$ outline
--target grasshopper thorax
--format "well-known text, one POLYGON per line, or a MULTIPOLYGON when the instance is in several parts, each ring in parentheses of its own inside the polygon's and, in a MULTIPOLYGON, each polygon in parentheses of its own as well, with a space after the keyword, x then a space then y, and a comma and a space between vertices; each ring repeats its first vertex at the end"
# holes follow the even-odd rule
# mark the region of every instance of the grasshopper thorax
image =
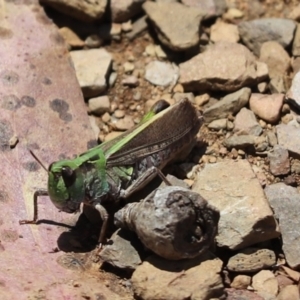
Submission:
POLYGON ((61 161, 52 163, 49 167, 48 174, 48 190, 49 196, 54 205, 60 210, 69 213, 73 213, 79 210, 80 203, 84 200, 84 178, 82 174, 78 170, 78 166, 71 160, 65 160, 61 161))

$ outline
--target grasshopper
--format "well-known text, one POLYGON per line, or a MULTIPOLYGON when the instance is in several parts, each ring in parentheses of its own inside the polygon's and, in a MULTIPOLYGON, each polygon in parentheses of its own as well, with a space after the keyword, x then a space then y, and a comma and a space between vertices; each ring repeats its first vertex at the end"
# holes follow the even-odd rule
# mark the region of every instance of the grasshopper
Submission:
POLYGON ((81 203, 92 206, 98 210, 103 221, 98 241, 101 245, 104 240, 109 216, 105 207, 112 202, 118 202, 121 198, 126 199, 133 193, 141 189, 157 175, 166 180, 160 170, 169 163, 183 154, 187 155, 194 144, 195 138, 202 124, 202 117, 186 98, 169 108, 167 102, 161 100, 154 105, 148 114, 144 116, 139 124, 115 138, 99 145, 83 153, 74 159, 63 160, 52 163, 47 170, 36 156, 32 153, 35 158, 48 172, 48 190, 37 190, 34 195, 34 215, 33 220, 22 220, 19 224, 36 224, 38 220, 37 200, 40 195, 48 195, 55 206, 61 211, 72 213, 79 211, 81 203))

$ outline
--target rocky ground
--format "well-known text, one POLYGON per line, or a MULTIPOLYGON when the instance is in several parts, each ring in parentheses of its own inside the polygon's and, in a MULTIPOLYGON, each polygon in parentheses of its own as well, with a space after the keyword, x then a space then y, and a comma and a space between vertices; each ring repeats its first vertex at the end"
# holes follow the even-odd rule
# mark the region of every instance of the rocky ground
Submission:
POLYGON ((205 121, 197 137, 198 143, 187 160, 173 168, 173 173, 220 211, 220 218, 215 248, 198 258, 182 261, 169 261, 144 251, 138 252, 129 241, 116 232, 113 237, 113 244, 106 246, 100 255, 106 271, 117 275, 125 289, 127 296, 142 299, 299 299, 300 235, 299 229, 300 196, 298 187, 300 180, 300 71, 300 8, 295 1, 194 1, 190 0, 174 1, 110 1, 109 9, 105 0, 84 4, 80 9, 72 7, 72 1, 42 0, 47 12, 57 25, 69 48, 79 82, 86 100, 91 123, 100 140, 108 140, 138 123, 143 115, 156 100, 163 99, 173 104, 186 96, 203 114, 205 121), (107 17, 110 13, 111 22, 107 17))

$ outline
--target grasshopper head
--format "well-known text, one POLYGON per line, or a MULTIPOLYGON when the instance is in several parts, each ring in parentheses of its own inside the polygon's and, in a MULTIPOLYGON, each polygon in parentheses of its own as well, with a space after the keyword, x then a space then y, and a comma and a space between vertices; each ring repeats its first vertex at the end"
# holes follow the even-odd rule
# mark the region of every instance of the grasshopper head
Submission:
POLYGON ((78 167, 73 161, 69 160, 65 160, 61 161, 52 163, 49 167, 48 175, 48 192, 51 200, 56 207, 60 210, 69 213, 73 213, 79 210, 80 203, 84 200, 84 181, 83 177, 78 171, 78 167))

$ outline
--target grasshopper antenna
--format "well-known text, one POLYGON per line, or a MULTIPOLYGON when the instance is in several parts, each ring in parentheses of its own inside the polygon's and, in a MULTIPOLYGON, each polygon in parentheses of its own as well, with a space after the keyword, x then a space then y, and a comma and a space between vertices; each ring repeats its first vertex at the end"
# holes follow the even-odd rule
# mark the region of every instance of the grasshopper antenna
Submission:
POLYGON ((32 150, 29 150, 30 153, 33 157, 42 167, 48 174, 50 172, 48 170, 38 157, 36 156, 32 150))

